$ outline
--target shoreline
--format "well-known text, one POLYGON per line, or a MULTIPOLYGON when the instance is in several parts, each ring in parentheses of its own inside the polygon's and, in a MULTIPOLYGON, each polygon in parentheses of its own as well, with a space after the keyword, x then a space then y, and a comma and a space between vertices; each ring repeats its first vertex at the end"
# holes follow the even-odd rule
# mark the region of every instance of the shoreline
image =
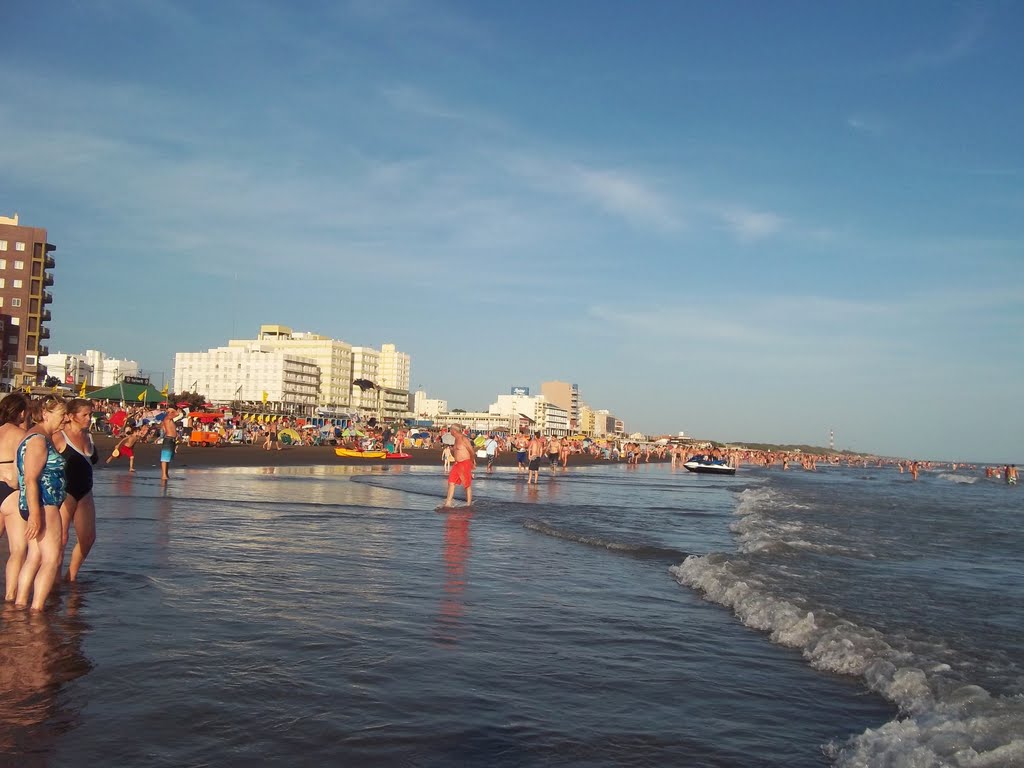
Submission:
MULTIPOLYGON (((405 465, 442 467, 441 448, 409 448, 411 458, 396 460, 339 457, 334 452, 334 446, 288 446, 278 450, 264 450, 261 445, 226 445, 193 447, 186 443, 178 445, 171 468, 244 467, 278 466, 293 467, 326 465, 357 466, 405 465)), ((127 471, 128 463, 123 457, 115 459, 109 464, 105 463, 118 439, 103 435, 94 435, 93 439, 99 453, 97 468, 127 471)), ((160 445, 152 443, 134 445, 136 467, 159 465, 160 445)), ((584 454, 572 454, 567 467, 622 464, 626 462, 600 459, 584 454)), ((515 467, 517 463, 514 451, 498 454, 495 467, 515 467)), ((486 470, 486 459, 477 458, 477 472, 486 470)), ((669 463, 668 457, 662 459, 652 456, 650 463, 669 463)), ((548 468, 545 460, 541 470, 548 468)))

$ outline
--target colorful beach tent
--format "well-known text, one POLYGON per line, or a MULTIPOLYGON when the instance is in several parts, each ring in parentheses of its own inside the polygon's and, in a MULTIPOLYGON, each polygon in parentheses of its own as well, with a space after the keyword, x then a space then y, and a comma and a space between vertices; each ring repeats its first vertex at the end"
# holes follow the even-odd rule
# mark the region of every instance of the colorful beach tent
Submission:
POLYGON ((147 385, 131 383, 119 383, 89 393, 89 398, 93 400, 102 400, 123 401, 127 404, 142 403, 158 403, 166 399, 162 393, 151 385, 147 385))

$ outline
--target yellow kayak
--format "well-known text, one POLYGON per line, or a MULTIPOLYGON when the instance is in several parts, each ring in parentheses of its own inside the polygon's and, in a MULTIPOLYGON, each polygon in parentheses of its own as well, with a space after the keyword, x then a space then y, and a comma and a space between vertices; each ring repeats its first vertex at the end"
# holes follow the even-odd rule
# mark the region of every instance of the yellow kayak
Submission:
POLYGON ((336 455, 340 457, 353 458, 376 459, 383 459, 387 458, 387 451, 364 451, 341 448, 335 448, 336 455))

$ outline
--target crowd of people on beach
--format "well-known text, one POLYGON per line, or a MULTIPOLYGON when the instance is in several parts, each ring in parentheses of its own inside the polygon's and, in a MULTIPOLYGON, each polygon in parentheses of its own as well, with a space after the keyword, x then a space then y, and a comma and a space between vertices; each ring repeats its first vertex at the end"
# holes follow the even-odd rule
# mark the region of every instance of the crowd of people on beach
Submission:
MULTIPOLYGON (((281 417, 254 419, 214 417, 199 424, 191 413, 173 406, 128 408, 118 403, 100 404, 84 398, 65 399, 53 394, 35 397, 17 391, 0 400, 0 535, 6 534, 10 553, 5 571, 5 600, 40 611, 59 579, 66 558, 69 563, 63 578, 73 583, 96 540, 96 510, 93 498, 93 467, 100 458, 91 434, 93 430, 109 432, 117 441, 105 463, 126 458, 129 472, 135 472, 135 448, 141 443, 159 443, 161 479, 165 483, 179 442, 190 442, 197 428, 221 441, 261 446, 266 450, 282 450, 285 445, 331 444, 359 451, 383 450, 392 453, 415 449, 440 449, 440 459, 448 481, 444 507, 453 506, 456 486, 463 486, 467 505, 472 503, 473 475, 479 458, 486 460, 486 472, 492 473, 501 453, 514 453, 517 471, 530 486, 538 483, 542 466, 554 473, 567 470, 574 456, 633 465, 666 461, 681 467, 694 452, 736 468, 744 464, 788 469, 792 463, 814 472, 819 463, 891 466, 917 479, 919 471, 936 468, 934 463, 780 451, 724 449, 710 443, 585 438, 581 436, 545 436, 538 432, 505 433, 474 432, 461 426, 415 430, 404 425, 307 425, 304 420, 281 417), (66 551, 72 526, 77 539, 67 559, 66 551)), ((1017 484, 1016 465, 985 468, 986 476, 1017 484)))

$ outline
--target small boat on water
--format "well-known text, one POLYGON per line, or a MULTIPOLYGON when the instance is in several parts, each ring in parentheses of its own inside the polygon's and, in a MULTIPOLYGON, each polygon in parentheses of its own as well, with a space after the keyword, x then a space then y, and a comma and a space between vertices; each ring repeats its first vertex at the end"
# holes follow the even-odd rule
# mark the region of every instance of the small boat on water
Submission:
POLYGON ((701 454, 690 457, 683 465, 690 472, 726 475, 734 475, 737 469, 729 465, 725 459, 716 458, 706 455, 701 454))
POLYGON ((405 459, 411 458, 411 454, 405 453, 391 453, 380 450, 358 450, 342 448, 335 448, 335 452, 338 457, 349 458, 355 458, 381 460, 386 459, 390 460, 405 459))

